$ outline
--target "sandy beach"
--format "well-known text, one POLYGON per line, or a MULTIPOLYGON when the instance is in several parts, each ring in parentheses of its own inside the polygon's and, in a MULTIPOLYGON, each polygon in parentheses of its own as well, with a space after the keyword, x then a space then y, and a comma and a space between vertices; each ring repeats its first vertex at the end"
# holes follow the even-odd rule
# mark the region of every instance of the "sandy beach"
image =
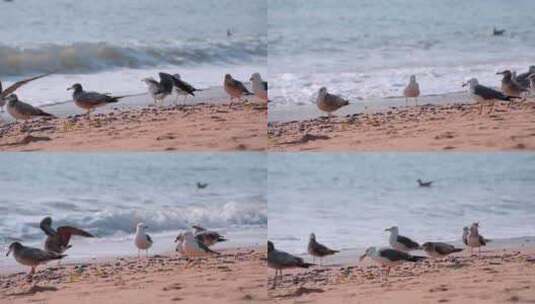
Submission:
POLYGON ((490 115, 480 115, 478 106, 471 103, 431 104, 407 107, 394 107, 372 113, 360 113, 334 117, 329 122, 325 116, 311 119, 279 122, 273 121, 268 124, 268 134, 269 150, 274 151, 444 151, 490 151, 513 150, 535 150, 535 129, 532 125, 535 121, 535 105, 531 102, 522 103, 517 103, 509 107, 505 104, 497 104, 495 112, 490 115))
POLYGON ((148 258, 120 257, 106 261, 59 265, 51 262, 45 269, 42 265, 32 281, 25 279, 25 273, 7 274, 0 275, 0 292, 3 303, 153 303, 157 298, 157 303, 255 303, 267 301, 265 282, 265 248, 239 248, 224 250, 220 256, 189 261, 174 254, 152 256, 148 258))
MULTIPOLYGON (((38 119, 28 122, 5 123, 0 129, 0 151, 170 151, 174 150, 189 151, 226 151, 247 150, 260 151, 266 148, 266 117, 267 109, 265 104, 255 103, 235 104, 231 107, 221 102, 181 105, 122 107, 110 108, 92 115, 89 121, 85 115, 75 114, 61 116, 61 111, 58 119, 38 119)), ((46 110, 56 114, 53 108, 44 108, 46 110)))
MULTIPOLYGON (((321 267, 317 266, 307 271, 286 271, 282 285, 268 292, 275 303, 341 303, 345 302, 356 303, 534 303, 535 296, 535 248, 523 248, 521 249, 504 249, 484 250, 481 257, 473 256, 469 257, 466 252, 444 260, 428 260, 415 265, 405 264, 393 269, 387 283, 379 277, 380 269, 367 259, 361 265, 321 267)), ((270 287, 272 283, 273 271, 270 271, 270 287)))

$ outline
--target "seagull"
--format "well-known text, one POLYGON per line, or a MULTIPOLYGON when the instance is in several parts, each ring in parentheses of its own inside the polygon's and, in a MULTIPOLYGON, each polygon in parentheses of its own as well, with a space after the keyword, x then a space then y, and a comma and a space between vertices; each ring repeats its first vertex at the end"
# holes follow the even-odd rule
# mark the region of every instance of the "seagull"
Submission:
POLYGON ((36 117, 54 117, 53 115, 46 112, 42 110, 27 103, 23 102, 19 100, 16 94, 11 94, 6 98, 7 104, 7 111, 11 116, 17 120, 22 120, 26 121, 36 117))
POLYGON ((0 104, 1 112, 4 112, 3 108, 6 102, 5 98, 9 95, 13 93, 20 87, 34 80, 36 80, 50 75, 54 73, 53 72, 51 73, 47 73, 43 74, 33 77, 21 80, 15 83, 3 90, 2 84, 0 81, 0 104))
POLYGON ((90 92, 84 91, 82 85, 77 82, 66 90, 73 90, 72 96, 74 101, 77 106, 87 111, 87 115, 89 116, 91 111, 92 111, 96 108, 101 107, 107 105, 111 103, 116 103, 120 99, 132 96, 134 95, 112 96, 95 92, 90 92))
POLYGON ((205 189, 208 185, 208 183, 204 183, 198 182, 197 181, 196 186, 198 189, 205 189))
POLYGON ((463 226, 463 231, 462 238, 463 242, 467 247, 468 245, 468 241, 469 227, 465 226, 464 228, 463 226))
POLYGON ((431 187, 433 182, 434 181, 430 181, 424 182, 420 179, 417 179, 417 181, 420 187, 431 187))
POLYGON ((404 262, 417 262, 425 259, 425 257, 419 256, 413 256, 405 252, 390 248, 384 248, 368 247, 365 252, 360 258, 360 263, 367 257, 371 258, 373 261, 386 268, 385 275, 386 280, 390 272, 391 266, 396 266, 404 262))
POLYGON ((495 100, 512 101, 510 100, 517 98, 521 98, 514 96, 508 96, 500 92, 488 87, 479 84, 477 78, 472 78, 465 83, 463 83, 463 87, 469 85, 469 89, 472 96, 475 101, 480 104, 480 108, 479 113, 481 116, 483 109, 483 103, 487 102, 491 102, 491 106, 489 112, 490 114, 494 108, 494 104, 495 100))
POLYGON ((314 233, 312 233, 311 232, 307 250, 309 254, 313 256, 313 263, 314 261, 317 256, 320 260, 320 267, 321 265, 322 258, 331 255, 333 255, 339 252, 338 250, 333 250, 321 244, 316 241, 316 237, 314 233))
POLYGON ((495 27, 493 27, 493 30, 492 35, 495 36, 501 36, 507 31, 504 29, 498 29, 495 27))
POLYGON ((478 224, 477 222, 472 224, 469 230, 467 237, 467 244, 470 248, 470 254, 472 254, 473 250, 474 247, 478 248, 478 255, 482 254, 481 253, 481 248, 482 246, 486 246, 486 243, 490 241, 490 240, 485 239, 482 235, 480 235, 478 230, 479 228, 479 222, 478 224))
POLYGON ((513 76, 513 74, 510 70, 506 70, 501 72, 495 73, 498 75, 503 75, 503 77, 501 83, 501 89, 503 93, 509 96, 521 97, 521 95, 525 92, 527 92, 527 89, 516 82, 513 76))
POLYGON ((268 101, 268 83, 262 79, 260 74, 259 73, 255 73, 251 75, 250 80, 252 83, 253 93, 254 91, 255 96, 262 100, 267 101, 268 101))
POLYGON ((421 249, 420 245, 416 242, 404 236, 399 235, 399 230, 397 226, 393 226, 384 230, 387 231, 391 232, 389 239, 389 242, 392 248, 405 252, 408 252, 412 250, 416 250, 421 249))
POLYGON ((172 94, 174 83, 174 77, 168 73, 159 72, 160 82, 156 81, 154 78, 150 77, 141 80, 148 86, 148 90, 153 99, 155 104, 159 101, 163 101, 168 95, 172 94))
POLYGON ((455 246, 445 243, 441 242, 425 242, 422 246, 423 249, 429 256, 437 258, 442 258, 448 255, 453 253, 462 251, 464 249, 460 248, 456 248, 455 246))
POLYGON ((523 73, 517 76, 515 80, 516 80, 517 84, 518 82, 522 87, 526 88, 530 87, 530 77, 531 75, 535 75, 535 65, 531 65, 533 66, 530 66, 528 72, 523 73))
POLYGON ((33 275, 37 266, 48 262, 54 260, 59 260, 65 257, 66 255, 56 253, 56 252, 47 251, 36 248, 23 246, 20 242, 14 242, 10 244, 9 249, 6 255, 7 257, 12 251, 14 257, 17 262, 23 265, 32 267, 28 275, 29 276, 33 275))
POLYGON ((201 90, 195 88, 190 84, 182 79, 179 73, 172 75, 176 93, 177 93, 177 98, 178 100, 178 95, 183 95, 184 97, 184 102, 188 95, 195 96, 194 92, 201 91, 201 90))
POLYGON ((268 241, 268 267, 272 268, 276 270, 273 286, 275 289, 277 281, 277 274, 281 274, 280 275, 281 280, 283 276, 282 271, 283 269, 300 268, 308 268, 314 264, 309 263, 305 263, 303 259, 299 257, 290 254, 286 252, 275 249, 274 244, 270 241, 268 241))
POLYGON ((220 255, 220 253, 209 249, 207 245, 197 239, 191 231, 188 231, 182 234, 181 243, 181 247, 180 251, 182 255, 190 257, 197 257, 209 255, 220 255))
POLYGON ((222 235, 215 231, 211 231, 204 228, 198 225, 194 225, 191 227, 195 230, 194 234, 195 238, 204 244, 209 247, 219 242, 221 242, 228 241, 222 235))
POLYGON ((151 246, 152 246, 153 242, 153 241, 150 236, 146 233, 145 234, 145 229, 148 229, 148 226, 147 226, 142 223, 138 223, 136 229, 136 233, 134 241, 136 246, 138 249, 138 259, 140 256, 140 251, 142 250, 146 250, 146 255, 148 258, 148 251, 151 246))
POLYGON ((227 94, 231 97, 230 102, 230 106, 232 106, 232 102, 236 97, 239 101, 243 95, 247 96, 248 95, 253 95, 244 85, 243 83, 237 80, 232 78, 231 74, 226 74, 224 80, 224 89, 227 94))
POLYGON ((408 98, 414 98, 415 100, 416 106, 417 104, 417 99, 420 94, 419 84, 416 81, 416 77, 415 75, 411 75, 409 84, 406 86, 403 92, 405 97, 406 103, 407 106, 408 102, 408 98))
POLYGON ((80 236, 92 238, 95 236, 92 234, 78 228, 70 226, 64 226, 58 227, 55 231, 52 227, 52 221, 51 217, 45 217, 40 223, 40 227, 44 232, 47 236, 44 246, 45 250, 53 252, 60 254, 64 253, 66 250, 72 247, 69 243, 71 236, 75 235, 80 236))
POLYGON ((343 98, 333 94, 328 93, 326 87, 321 87, 318 94, 317 101, 317 105, 320 110, 328 113, 328 118, 331 118, 331 113, 349 104, 349 101, 343 98))

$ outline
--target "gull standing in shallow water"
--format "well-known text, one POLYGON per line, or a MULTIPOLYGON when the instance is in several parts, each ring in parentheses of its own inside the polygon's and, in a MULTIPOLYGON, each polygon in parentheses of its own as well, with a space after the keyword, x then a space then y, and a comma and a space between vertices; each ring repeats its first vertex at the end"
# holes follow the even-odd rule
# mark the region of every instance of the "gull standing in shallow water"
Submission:
POLYGON ((365 252, 360 258, 360 263, 367 257, 371 258, 373 261, 386 268, 385 275, 386 280, 389 275, 391 267, 396 266, 404 262, 417 262, 425 259, 425 257, 417 256, 413 256, 405 252, 390 248, 384 248, 368 247, 365 252))
POLYGON ((275 249, 274 244, 270 241, 268 241, 268 267, 275 269, 275 276, 273 284, 273 288, 275 288, 277 282, 278 274, 280 274, 280 279, 283 279, 282 269, 300 268, 308 268, 314 264, 309 263, 305 263, 303 259, 280 250, 275 249))
POLYGON ((55 252, 59 254, 63 253, 68 249, 73 246, 69 244, 72 235, 92 238, 95 236, 81 229, 70 226, 62 226, 55 229, 52 228, 52 221, 51 217, 45 217, 40 223, 40 227, 47 236, 44 246, 45 250, 55 252))
POLYGON ((146 233, 145 234, 145 229, 148 229, 148 226, 147 226, 142 223, 138 223, 136 229, 136 234, 134 240, 135 245, 138 249, 138 257, 139 259, 141 250, 146 250, 146 255, 148 258, 148 251, 151 246, 152 246, 153 242, 150 236, 146 233))
POLYGON ((237 80, 232 78, 231 74, 226 74, 224 80, 224 89, 227 94, 231 97, 229 106, 232 106, 233 99, 237 98, 235 99, 241 100, 241 96, 253 95, 244 85, 243 83, 237 80))
POLYGON ((101 107, 107 105, 111 103, 116 103, 120 99, 135 95, 112 96, 95 92, 90 92, 84 91, 81 84, 76 83, 66 90, 73 90, 72 96, 74 101, 77 106, 87 111, 87 115, 89 116, 91 111, 94 111, 95 108, 101 107))
POLYGON ((37 76, 21 80, 16 82, 8 87, 4 90, 1 81, 0 82, 0 108, 1 112, 4 112, 3 108, 6 103, 6 102, 5 98, 9 95, 13 93, 20 87, 34 80, 36 80, 50 75, 54 73, 45 73, 47 74, 42 74, 37 76))
POLYGON ((483 111, 483 105, 488 102, 491 103, 489 114, 493 112, 494 108, 494 102, 497 100, 510 101, 515 98, 521 98, 514 96, 508 96, 500 92, 488 87, 479 84, 477 78, 472 78, 465 83, 463 83, 463 87, 469 85, 469 90, 473 98, 476 102, 480 104, 479 115, 481 115, 483 111))
POLYGON ((148 91, 152 98, 155 104, 159 101, 163 101, 168 95, 172 94, 173 87, 174 85, 173 81, 173 77, 169 74, 161 72, 159 74, 160 82, 156 81, 154 78, 150 77, 142 79, 142 83, 143 81, 148 87, 148 91))
POLYGON ((470 248, 470 253, 472 256, 473 250, 473 248, 478 248, 478 255, 481 255, 481 248, 482 246, 486 246, 486 243, 490 241, 490 240, 485 239, 482 235, 479 234, 479 222, 478 224, 477 222, 472 224, 469 230, 467 237, 467 244, 470 248))
POLYGON ((389 238, 389 242, 392 248, 405 252, 408 252, 412 250, 416 250, 421 249, 420 245, 416 242, 412 240, 407 237, 399 235, 399 229, 396 225, 391 227, 384 230, 389 232, 391 233, 389 238))
POLYGON ((40 117, 54 117, 53 115, 46 112, 42 110, 27 103, 23 102, 18 99, 17 95, 11 94, 6 98, 7 104, 7 111, 11 116, 17 120, 25 120, 23 121, 29 120, 33 118, 40 117))
POLYGON ((313 262, 315 262, 315 258, 318 257, 320 261, 320 267, 322 263, 322 258, 331 255, 333 255, 339 252, 338 250, 333 250, 321 244, 316 241, 316 237, 314 233, 311 233, 307 249, 308 253, 313 256, 313 262))
POLYGON ((12 251, 14 257, 17 262, 23 265, 31 267, 31 271, 28 275, 30 276, 35 273, 35 270, 38 265, 47 263, 53 260, 58 260, 63 258, 67 255, 64 255, 49 251, 45 251, 37 248, 23 246, 20 242, 14 242, 10 244, 8 251, 6 255, 7 257, 12 251))
POLYGON ((268 100, 268 82, 263 80, 259 73, 254 73, 253 75, 252 73, 250 80, 252 83, 253 93, 254 91, 255 96, 262 100, 267 102, 268 100))
POLYGON ((329 120, 332 114, 331 113, 349 104, 349 101, 339 96, 332 94, 328 93, 326 87, 321 87, 318 93, 317 104, 318 108, 322 111, 327 112, 329 120))
POLYGON ((422 246, 423 250, 430 256, 436 258, 441 258, 445 257, 450 254, 462 251, 464 249, 460 248, 456 248, 455 246, 445 243, 441 242, 425 242, 422 246))
POLYGON ((416 77, 415 75, 411 75, 409 84, 406 86, 403 92, 405 97, 406 103, 407 106, 408 104, 408 98, 413 98, 415 99, 415 103, 417 106, 417 99, 420 94, 419 84, 416 81, 416 77))

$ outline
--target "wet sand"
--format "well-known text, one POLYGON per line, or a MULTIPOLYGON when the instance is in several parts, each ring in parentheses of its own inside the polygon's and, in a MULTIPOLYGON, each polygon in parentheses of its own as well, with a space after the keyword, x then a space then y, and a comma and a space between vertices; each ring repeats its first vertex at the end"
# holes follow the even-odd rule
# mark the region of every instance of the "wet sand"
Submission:
POLYGON ((37 273, 31 281, 26 280, 24 273, 0 275, 0 298, 2 303, 52 303, 56 304, 85 303, 176 303, 255 303, 268 302, 265 284, 266 280, 265 248, 241 248, 222 251, 222 256, 210 257, 189 261, 173 254, 152 256, 148 258, 126 257, 115 258, 106 262, 57 265, 54 261, 46 267, 40 266, 37 273))
MULTIPOLYGON (((381 269, 367 259, 361 265, 316 267, 309 270, 285 271, 283 283, 275 289, 270 289, 269 294, 275 303, 434 303, 535 303, 535 247, 517 249, 504 249, 484 250, 481 257, 472 256, 462 253, 445 260, 428 260, 415 264, 407 263, 392 269, 388 282, 381 278, 381 269)), ((270 270, 268 283, 271 287, 274 271, 270 270)))
POLYGON ((328 121, 326 116, 309 119, 277 122, 273 121, 268 124, 269 151, 447 151, 472 151, 535 150, 535 102, 526 102, 521 104, 517 103, 510 106, 504 103, 496 105, 496 110, 491 114, 484 113, 479 116, 479 106, 471 103, 438 104, 404 107, 393 107, 373 113, 358 113, 335 117, 328 121))

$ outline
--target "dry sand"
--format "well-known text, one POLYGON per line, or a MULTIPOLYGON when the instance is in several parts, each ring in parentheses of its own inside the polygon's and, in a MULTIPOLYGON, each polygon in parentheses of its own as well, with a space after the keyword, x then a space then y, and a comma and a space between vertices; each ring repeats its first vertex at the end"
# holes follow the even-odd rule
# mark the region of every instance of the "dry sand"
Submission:
POLYGON ((368 114, 362 113, 333 118, 329 122, 326 117, 288 122, 270 122, 268 126, 268 149, 272 151, 442 151, 446 150, 463 151, 535 150, 535 102, 509 106, 505 104, 497 105, 495 112, 490 115, 486 113, 479 115, 478 106, 473 104, 428 105, 408 107, 399 107, 368 114))
POLYGON ((50 263, 48 267, 40 266, 32 281, 27 281, 23 273, 0 276, 0 303, 49 303, 53 304, 92 303, 123 303, 127 304, 144 303, 255 303, 268 302, 265 284, 266 282, 265 249, 253 248, 225 250, 221 256, 204 258, 190 263, 184 258, 169 256, 156 256, 139 259, 131 257, 119 258, 106 262, 57 266, 55 262, 50 263))
POLYGON ((265 150, 267 142, 266 138, 267 109, 265 104, 236 104, 231 108, 224 104, 205 104, 201 104, 165 107, 156 107, 152 106, 134 109, 116 110, 92 115, 89 121, 85 115, 72 115, 66 118, 33 120, 27 123, 21 122, 4 124, 0 129, 0 151, 169 151, 173 150, 190 151, 222 151, 245 150, 259 151, 265 150))
MULTIPOLYGON (((535 303, 535 248, 518 250, 504 249, 484 252, 482 257, 459 255, 449 260, 430 260, 416 264, 405 264, 392 269, 389 280, 385 281, 380 278, 380 269, 369 261, 360 266, 316 267, 311 270, 286 272, 282 286, 269 290, 269 294, 274 303, 403 303, 420 304, 426 303, 535 303)), ((274 271, 270 271, 269 285, 271 285, 274 271)))

